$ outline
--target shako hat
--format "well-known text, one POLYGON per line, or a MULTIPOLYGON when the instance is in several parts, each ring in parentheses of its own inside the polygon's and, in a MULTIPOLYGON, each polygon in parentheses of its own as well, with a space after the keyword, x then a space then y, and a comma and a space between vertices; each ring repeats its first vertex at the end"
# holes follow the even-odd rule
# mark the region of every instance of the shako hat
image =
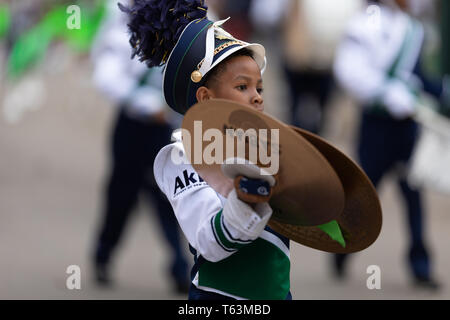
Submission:
POLYGON ((245 48, 251 51, 254 59, 262 72, 264 72, 266 62, 264 46, 257 44, 251 44, 235 38, 221 27, 228 19, 215 22, 206 19, 207 8, 202 0, 135 0, 133 5, 129 7, 119 4, 120 9, 128 14, 130 19, 128 26, 131 33, 130 43, 133 48, 133 57, 137 55, 141 61, 145 61, 149 67, 165 65, 163 84, 164 97, 168 105, 177 112, 183 114, 196 102, 196 90, 205 83, 205 76, 222 61, 235 52, 245 48))

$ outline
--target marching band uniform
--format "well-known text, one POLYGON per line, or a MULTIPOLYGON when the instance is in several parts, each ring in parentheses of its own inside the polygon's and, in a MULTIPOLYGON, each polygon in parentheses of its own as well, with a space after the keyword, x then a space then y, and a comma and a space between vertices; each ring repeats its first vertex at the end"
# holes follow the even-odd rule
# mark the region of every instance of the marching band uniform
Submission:
POLYGON ((159 186, 171 203, 181 227, 189 242, 191 251, 196 261, 191 273, 192 281, 190 299, 205 299, 216 297, 215 293, 236 299, 283 299, 290 298, 290 284, 289 277, 290 269, 289 240, 265 226, 272 211, 268 208, 261 208, 264 218, 260 219, 254 211, 239 200, 234 192, 226 199, 209 186, 186 160, 181 164, 174 163, 171 155, 176 154, 185 160, 185 153, 181 139, 181 134, 174 134, 177 141, 161 149, 155 161, 155 178, 159 186), (227 215, 238 209, 246 215, 242 219, 245 224, 242 228, 234 221, 241 221, 241 219, 230 219, 227 215), (255 222, 253 229, 248 230, 244 227, 255 222))

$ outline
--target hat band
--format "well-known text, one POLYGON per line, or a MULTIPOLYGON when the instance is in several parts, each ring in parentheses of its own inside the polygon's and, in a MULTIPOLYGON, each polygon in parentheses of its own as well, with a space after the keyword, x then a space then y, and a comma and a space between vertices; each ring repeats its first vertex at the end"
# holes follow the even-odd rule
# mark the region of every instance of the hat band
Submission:
MULTIPOLYGON (((245 45, 246 43, 242 41, 238 40, 234 40, 225 43, 217 47, 214 51, 214 56, 221 52, 223 50, 231 46, 236 45, 245 45)), ((197 66, 197 70, 200 70, 203 63, 205 59, 203 58, 199 63, 197 66)))

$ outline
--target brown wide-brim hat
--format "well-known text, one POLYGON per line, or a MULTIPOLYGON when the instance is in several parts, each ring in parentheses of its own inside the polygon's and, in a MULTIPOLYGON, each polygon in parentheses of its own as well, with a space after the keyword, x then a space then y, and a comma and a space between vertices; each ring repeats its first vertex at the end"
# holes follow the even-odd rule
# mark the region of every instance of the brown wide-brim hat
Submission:
MULTIPOLYGON (((213 99, 193 105, 184 116, 182 137, 187 159, 202 178, 216 191, 226 197, 233 188, 233 180, 223 174, 221 167, 226 158, 237 157, 237 146, 232 153, 226 151, 227 142, 233 141, 237 145, 240 138, 245 140, 245 159, 250 160, 249 146, 258 142, 258 151, 262 150, 271 155, 273 162, 278 161, 278 169, 274 174, 276 181, 269 203, 274 211, 268 225, 274 230, 296 242, 322 251, 347 253, 363 250, 375 241, 381 229, 381 209, 376 191, 364 173, 351 159, 322 139, 306 131, 289 126, 271 116, 239 103, 221 99, 213 99), (333 220, 337 221, 343 234, 346 244, 345 248, 317 227, 333 220), (205 153, 215 156, 215 161, 203 161, 205 153), (234 136, 229 131, 236 133, 241 129, 241 133, 234 136)), ((264 169, 276 167, 269 163, 259 160, 253 163, 264 169)))

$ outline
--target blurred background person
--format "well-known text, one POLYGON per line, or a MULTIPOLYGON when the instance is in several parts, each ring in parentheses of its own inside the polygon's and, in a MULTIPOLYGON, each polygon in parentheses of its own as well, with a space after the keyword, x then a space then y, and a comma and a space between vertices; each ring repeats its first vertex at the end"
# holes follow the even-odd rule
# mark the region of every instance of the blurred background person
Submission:
MULTIPOLYGON (((409 269, 414 284, 423 288, 436 289, 440 286, 433 274, 431 253, 426 239, 423 202, 421 191, 410 185, 407 179, 407 169, 419 132, 417 122, 413 119, 422 92, 432 95, 443 107, 448 104, 444 97, 445 87, 449 85, 448 80, 434 80, 425 74, 422 63, 422 53, 424 49, 424 29, 421 23, 411 15, 411 1, 382 0, 384 1, 370 1, 366 7, 351 20, 336 55, 334 66, 335 75, 340 85, 352 95, 360 105, 361 117, 358 146, 358 155, 360 164, 375 186, 379 186, 381 180, 390 170, 395 170, 396 175, 406 209, 409 247, 407 253, 409 269)), ((333 267, 337 276, 344 277, 348 255, 334 255, 333 267)), ((415 6, 415 10, 421 9, 415 6)))
POLYGON ((216 20, 221 20, 230 17, 231 19, 225 23, 227 31, 238 39, 242 39, 243 41, 247 41, 251 38, 253 31, 253 27, 249 15, 251 6, 254 0, 205 0, 208 7, 208 18, 216 20))
POLYGON ((257 29, 268 29, 277 30, 275 36, 279 38, 281 66, 284 70, 288 96, 287 103, 290 110, 289 123, 315 133, 322 133, 325 120, 325 110, 333 93, 334 85, 332 70, 332 66, 335 50, 345 26, 347 20, 351 15, 361 4, 360 0, 335 1, 331 0, 285 0, 279 1, 259 0, 252 2, 251 17, 257 29))
MULTIPOLYGON (((131 60, 131 49, 128 41, 126 16, 119 11, 116 1, 110 1, 108 8, 108 15, 99 32, 92 54, 94 62, 94 81, 98 88, 118 107, 117 118, 111 133, 111 162, 104 197, 104 209, 98 232, 97 241, 94 246, 94 259, 96 282, 105 285, 111 283, 111 273, 112 257, 121 238, 130 215, 133 211, 142 190, 151 201, 159 220, 161 230, 170 247, 169 275, 177 292, 186 293, 189 285, 188 266, 182 245, 183 239, 171 207, 165 196, 161 193, 154 180, 153 169, 154 158, 160 149, 169 143, 172 131, 162 94, 162 68, 148 68, 136 59, 131 60)), ((152 254, 150 251, 141 254, 152 254)))

